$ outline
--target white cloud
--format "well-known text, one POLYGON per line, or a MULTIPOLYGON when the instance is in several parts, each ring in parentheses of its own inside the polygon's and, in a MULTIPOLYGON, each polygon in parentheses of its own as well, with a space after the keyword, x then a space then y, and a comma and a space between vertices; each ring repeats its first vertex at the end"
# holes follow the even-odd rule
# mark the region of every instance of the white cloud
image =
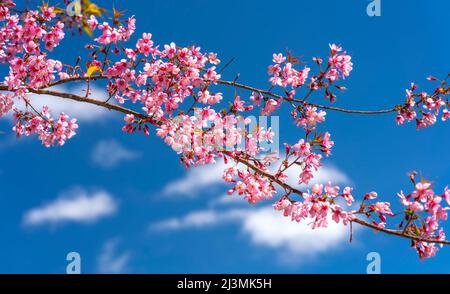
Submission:
POLYGON ((206 187, 222 183, 223 182, 222 177, 223 171, 226 167, 223 161, 219 161, 214 164, 212 164, 196 167, 189 169, 184 177, 180 179, 174 181, 167 184, 162 193, 167 196, 175 195, 196 196, 197 192, 198 192, 206 187))
MULTIPOLYGON (((333 249, 338 249, 343 242, 348 242, 349 232, 347 228, 330 220, 328 229, 314 229, 307 225, 311 222, 306 220, 299 223, 291 221, 271 207, 253 208, 234 207, 221 211, 214 209, 215 205, 223 209, 225 205, 246 203, 242 196, 223 196, 209 202, 210 208, 205 210, 195 211, 181 217, 163 220, 149 225, 151 230, 164 231, 170 231, 186 229, 198 229, 230 223, 235 223, 239 225, 243 234, 247 236, 253 245, 280 250, 276 250, 281 261, 298 263, 303 258, 309 258, 333 249)), ((220 163, 199 167, 188 171, 185 177, 169 183, 164 190, 164 195, 181 195, 194 196, 206 188, 223 182, 221 178, 226 164, 220 163)), ((326 183, 330 181, 334 184, 347 184, 351 182, 348 176, 337 168, 330 166, 324 166, 316 172, 314 180, 310 182, 308 186, 297 184, 300 167, 294 166, 287 173, 291 185, 305 189, 315 183, 326 183)))
POLYGON ((164 231, 165 230, 175 230, 191 228, 200 228, 208 226, 213 226, 222 223, 239 220, 244 218, 247 213, 247 210, 241 210, 235 209, 219 213, 219 212, 212 210, 206 210, 196 211, 188 214, 181 218, 173 218, 156 223, 150 226, 152 229, 164 231))
MULTIPOLYGON (((250 242, 255 246, 276 249, 276 254, 279 260, 288 263, 297 263, 306 258, 311 258, 328 251, 337 249, 349 239, 349 229, 330 220, 328 228, 313 229, 308 225, 312 220, 305 220, 299 223, 293 222, 271 207, 255 208, 245 208, 241 206, 229 208, 221 211, 214 209, 218 207, 224 209, 224 206, 245 203, 245 199, 241 196, 231 196, 223 195, 209 202, 210 209, 191 212, 184 216, 171 218, 150 224, 150 230, 163 231, 170 231, 207 228, 230 223, 235 223, 240 226, 242 233, 249 238, 250 242)), ((215 164, 190 169, 185 176, 170 183, 163 190, 163 195, 179 195, 194 196, 199 195, 207 188, 223 183, 222 175, 226 165, 221 161, 215 164)), ((334 184, 347 184, 351 182, 347 174, 332 166, 322 166, 314 175, 314 179, 307 185, 298 185, 298 178, 301 171, 300 166, 294 166, 287 170, 288 184, 301 189, 306 189, 316 183, 326 183, 330 181, 334 184)), ((278 167, 279 162, 272 165, 274 170, 278 167)))
POLYGON ((155 223, 150 226, 151 229, 161 231, 168 231, 195 228, 199 229, 234 222, 239 224, 243 233, 248 236, 252 244, 274 249, 283 249, 279 252, 286 252, 279 257, 313 257, 319 254, 338 247, 348 241, 349 233, 349 229, 330 220, 328 228, 311 229, 308 225, 308 219, 299 223, 290 221, 290 219, 283 216, 281 212, 276 211, 271 207, 265 207, 256 209, 231 209, 221 212, 213 210, 207 210, 192 212, 180 218, 174 218, 155 223))
POLYGON ((128 264, 131 257, 131 252, 124 252, 119 254, 117 249, 120 242, 119 238, 106 241, 102 248, 102 252, 98 258, 97 265, 97 269, 98 273, 105 274, 117 274, 126 272, 128 269, 128 264))
POLYGON ((121 145, 120 143, 112 139, 108 140, 104 140, 97 143, 92 152, 91 156, 93 163, 103 168, 112 168, 118 165, 121 161, 132 160, 137 158, 141 155, 136 152, 130 150, 121 145))
POLYGON ((240 196, 235 194, 229 195, 225 193, 221 196, 215 198, 210 201, 210 205, 214 207, 214 206, 237 205, 248 205, 248 203, 242 195, 240 196))
MULTIPOLYGON (((112 112, 102 107, 90 104, 54 96, 46 95, 30 94, 31 99, 31 103, 36 110, 41 110, 44 105, 47 105, 53 116, 56 116, 63 112, 83 122, 94 122, 111 115, 112 112)), ((71 88, 61 85, 50 88, 50 90, 67 93, 75 94, 83 97, 86 95, 85 86, 69 87, 71 88)), ((91 83, 89 97, 101 100, 106 100, 108 97, 106 90, 92 84, 91 83)), ((15 99, 15 103, 16 107, 23 110, 25 107, 24 101, 15 99)), ((12 115, 8 115, 7 118, 10 119, 12 115)))
POLYGON ((308 221, 304 221, 299 223, 290 221, 290 219, 283 216, 282 213, 276 211, 272 208, 263 208, 251 213, 244 221, 242 230, 248 234, 255 245, 261 245, 273 248, 286 248, 292 253, 303 256, 313 256, 317 254, 328 250, 339 245, 339 243, 348 242, 348 235, 349 231, 343 225, 337 224, 333 221, 329 221, 329 226, 326 228, 311 229, 308 225, 308 221))
POLYGON ((81 189, 76 189, 62 194, 59 198, 52 202, 30 210, 25 213, 23 221, 25 225, 32 226, 40 225, 45 223, 54 224, 65 222, 70 222, 91 223, 103 217, 114 214, 117 209, 117 204, 111 195, 104 191, 98 191, 90 194, 81 189))

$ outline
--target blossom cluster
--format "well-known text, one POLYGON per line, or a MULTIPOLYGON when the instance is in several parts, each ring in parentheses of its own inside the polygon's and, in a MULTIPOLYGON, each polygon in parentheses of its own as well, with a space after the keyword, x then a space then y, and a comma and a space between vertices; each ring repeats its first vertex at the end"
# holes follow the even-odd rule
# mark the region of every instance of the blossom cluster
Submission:
MULTIPOLYGON (((118 61, 106 64, 98 59, 91 60, 89 65, 104 69, 103 73, 109 80, 107 90, 121 105, 127 101, 140 105, 148 118, 147 120, 138 120, 132 115, 126 115, 123 130, 130 133, 141 130, 148 134, 148 123, 157 125, 156 134, 181 155, 181 160, 186 166, 212 163, 222 150, 235 150, 244 151, 253 157, 262 151, 260 143, 272 140, 274 133, 269 129, 260 128, 253 130, 247 130, 246 126, 251 122, 238 113, 252 110, 254 106, 248 105, 236 94, 233 103, 227 113, 217 112, 210 107, 220 103, 223 98, 222 93, 210 90, 210 85, 216 84, 221 75, 215 70, 220 61, 215 53, 203 53, 199 47, 179 47, 174 43, 167 44, 161 47, 155 44, 150 33, 143 33, 133 48, 123 48, 124 57, 118 61), (186 99, 190 99, 192 104, 198 106, 185 109, 186 99)), ((95 16, 90 17, 91 30, 101 29, 102 35, 94 40, 103 45, 113 42, 110 36, 115 30, 106 24, 98 25, 95 16)), ((119 28, 118 32, 127 30, 119 28)))
POLYGON ((13 101, 13 94, 9 93, 4 94, 0 93, 0 117, 7 113, 12 109, 14 104, 13 101))
MULTIPOLYGON (((285 100, 292 101, 295 97, 298 89, 306 84, 309 90, 302 101, 304 102, 313 91, 324 90, 324 97, 328 99, 332 102, 336 101, 336 96, 331 89, 332 85, 340 90, 346 90, 345 87, 334 84, 339 80, 349 76, 353 68, 353 64, 351 61, 351 56, 346 53, 341 47, 335 44, 330 44, 330 55, 325 69, 322 68, 323 59, 316 57, 312 58, 318 65, 319 73, 308 77, 312 68, 305 66, 300 70, 294 69, 294 65, 302 62, 289 53, 287 58, 282 53, 274 54, 272 60, 274 64, 268 66, 269 82, 274 86, 279 86, 283 88, 286 96, 285 100)), ((270 114, 280 107, 282 100, 270 98, 265 100, 265 105, 261 112, 264 114, 270 114)), ((255 91, 250 98, 250 99, 260 106, 263 96, 255 91)))
POLYGON ((12 14, 10 10, 16 4, 12 1, 2 1, 0 8, 0 63, 5 63, 9 65, 9 73, 5 78, 4 83, 11 92, 7 94, 0 94, 0 117, 14 109, 14 116, 16 123, 13 129, 18 136, 36 134, 45 146, 52 146, 56 144, 63 145, 65 141, 73 136, 77 127, 75 118, 71 120, 62 112, 57 120, 51 118, 48 108, 44 107, 41 112, 33 111, 20 111, 14 108, 14 98, 23 100, 26 104, 30 105, 29 89, 39 89, 47 86, 56 79, 56 75, 62 71, 63 67, 61 62, 47 57, 48 53, 58 46, 65 35, 64 30, 64 23, 55 19, 54 8, 45 6, 40 11, 34 10, 27 10, 20 14, 12 14))
POLYGON ((347 52, 342 52, 342 47, 338 46, 335 44, 331 44, 330 47, 331 51, 331 55, 329 58, 328 65, 329 69, 324 76, 331 82, 337 81, 341 76, 344 80, 347 76, 348 77, 353 68, 353 64, 351 61, 351 56, 346 53, 347 52))
POLYGON ((326 112, 322 110, 318 110, 315 106, 306 105, 305 108, 300 111, 300 116, 297 111, 293 112, 293 114, 292 114, 295 119, 297 126, 302 126, 307 130, 312 130, 310 129, 314 127, 319 123, 321 123, 325 121, 326 112))
MULTIPOLYGON (((109 93, 115 96, 119 103, 124 103, 127 99, 135 103, 140 103, 146 114, 154 119, 160 119, 166 116, 171 116, 175 110, 179 109, 187 97, 194 97, 196 102, 208 105, 217 104, 222 98, 222 94, 209 91, 207 86, 218 81, 220 75, 215 71, 215 66, 219 61, 214 53, 202 53, 199 47, 178 47, 173 43, 164 46, 162 51, 151 39, 151 34, 144 33, 133 48, 125 48, 126 58, 121 59, 105 69, 104 73, 110 80, 108 87, 109 93), (136 66, 140 60, 136 61, 138 54, 146 57, 141 70, 137 71, 136 66)), ((93 60, 91 64, 101 65, 99 60, 93 60)))
MULTIPOLYGON (((449 109, 450 105, 448 98, 450 91, 450 86, 446 85, 446 80, 440 82, 434 91, 430 93, 423 91, 419 93, 416 91, 418 87, 416 84, 412 83, 410 88, 406 90, 406 102, 400 109, 396 118, 396 122, 400 125, 408 121, 415 120, 417 129, 428 127, 436 123, 439 114, 441 114, 441 120, 444 121, 450 119, 450 113, 449 109)), ((428 80, 437 81, 437 78, 433 77, 429 77, 428 80)))
POLYGON ((87 22, 91 30, 97 29, 102 30, 102 34, 94 40, 97 42, 104 45, 112 44, 116 44, 121 41, 128 41, 134 32, 136 28, 135 24, 136 20, 132 17, 128 18, 126 22, 127 26, 120 25, 116 28, 111 27, 107 22, 100 24, 94 15, 91 15, 89 20, 87 22))
MULTIPOLYGON (((280 107, 283 100, 281 99, 277 99, 271 98, 265 99, 265 98, 261 93, 257 92, 252 92, 251 96, 249 97, 250 101, 252 101, 253 105, 256 106, 260 107, 262 103, 263 100, 264 102, 265 100, 264 105, 261 109, 261 114, 267 116, 268 116, 274 112, 280 107)), ((294 92, 289 93, 289 95, 295 94, 294 93, 294 92)))
MULTIPOLYGON (((268 199, 272 199, 273 195, 276 194, 276 189, 268 178, 256 172, 249 170, 242 170, 235 166, 227 168, 224 172, 223 177, 226 183, 231 183, 235 186, 227 191, 228 195, 230 195, 236 192, 240 195, 244 195, 244 197, 250 204, 254 204, 260 201, 268 199)), ((267 171, 263 166, 262 168, 263 171, 267 171)))
MULTIPOLYGON (((423 181, 415 184, 415 190, 406 196, 402 191, 398 194, 405 209, 405 214, 404 221, 406 224, 404 230, 409 234, 423 239, 434 240, 445 240, 445 234, 440 222, 448 220, 448 213, 450 202, 450 190, 446 187, 443 194, 436 194, 430 182, 423 181)), ((414 241, 413 246, 417 251, 421 259, 423 259, 434 256, 438 250, 438 246, 434 243, 421 241, 414 241)))
POLYGON ((345 226, 354 219, 354 212, 352 211, 347 212, 336 202, 341 196, 349 206, 353 204, 352 187, 345 187, 341 193, 340 191, 340 187, 332 185, 330 181, 326 186, 319 184, 314 184, 310 191, 303 193, 301 201, 295 201, 286 196, 281 197, 274 205, 275 210, 283 211, 284 216, 290 216, 293 221, 299 222, 303 220, 309 221, 312 228, 328 227, 330 218, 337 223, 342 222, 345 226))
POLYGON ((299 184, 307 184, 314 178, 314 172, 318 170, 321 166, 322 155, 319 153, 321 152, 326 156, 331 155, 331 149, 334 145, 334 141, 331 140, 331 135, 329 132, 321 133, 314 132, 314 138, 309 140, 308 136, 315 130, 317 124, 324 122, 326 113, 322 110, 318 111, 316 107, 312 107, 308 105, 300 110, 300 115, 298 115, 296 111, 293 115, 297 124, 302 126, 305 130, 305 138, 300 139, 297 143, 293 145, 285 144, 286 161, 293 157, 293 162, 301 167, 301 171, 299 175, 299 184))
POLYGON ((289 86, 292 88, 296 88, 304 85, 308 77, 309 72, 310 68, 305 66, 302 70, 296 70, 291 62, 286 62, 286 58, 281 53, 277 54, 273 54, 273 62, 276 64, 268 66, 268 74, 273 76, 268 80, 274 85, 281 86, 285 88, 289 86))
POLYGON ((35 114, 27 111, 27 112, 16 111, 14 114, 14 119, 16 123, 12 130, 17 134, 17 136, 37 134, 39 139, 47 147, 53 146, 57 144, 61 146, 65 144, 66 141, 75 135, 75 131, 78 127, 76 119, 69 119, 69 117, 62 112, 57 120, 51 117, 47 107, 44 106, 41 112, 35 114))
POLYGON ((188 166, 193 165, 212 163, 217 156, 224 151, 243 151, 250 156, 255 156, 263 150, 262 144, 273 140, 274 134, 270 127, 266 130, 262 127, 253 130, 248 128, 251 120, 242 116, 237 116, 233 114, 225 115, 216 112, 208 107, 198 110, 195 115, 190 116, 185 114, 176 117, 170 120, 164 120, 157 130, 157 136, 161 137, 169 145, 176 151, 181 154, 183 163, 188 166))
POLYGON ((25 53, 37 57, 42 55, 46 56, 46 50, 51 51, 58 46, 60 42, 65 36, 63 23, 59 21, 51 22, 56 15, 52 12, 52 8, 48 8, 42 12, 32 10, 27 11, 20 15, 15 14, 11 15, 8 6, 4 4, 1 8, 0 20, 3 24, 0 30, 0 44, 2 44, 0 51, 0 61, 3 63, 16 59, 18 55, 25 53))
POLYGON ((45 54, 42 54, 29 56, 25 59, 18 57, 13 59, 9 62, 10 66, 10 70, 9 75, 5 78, 5 82, 9 89, 19 89, 22 87, 37 89, 47 86, 51 82, 55 80, 54 72, 61 72, 62 66, 61 62, 53 59, 47 59, 45 54))

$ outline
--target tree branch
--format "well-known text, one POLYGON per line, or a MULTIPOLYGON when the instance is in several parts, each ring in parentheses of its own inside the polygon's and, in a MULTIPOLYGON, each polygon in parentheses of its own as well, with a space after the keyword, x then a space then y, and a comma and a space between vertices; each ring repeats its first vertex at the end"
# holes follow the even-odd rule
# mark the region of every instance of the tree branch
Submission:
MULTIPOLYGON (((302 105, 306 104, 315 107, 322 109, 340 112, 354 114, 365 114, 369 115, 376 114, 385 114, 398 111, 399 109, 399 105, 396 105, 391 108, 387 109, 379 110, 354 110, 324 105, 317 104, 308 102, 298 99, 286 97, 272 92, 267 90, 264 90, 238 83, 234 81, 219 80, 217 83, 223 85, 227 85, 262 94, 281 100, 298 103, 302 105)), ((46 88, 49 88, 54 86, 76 81, 97 80, 101 80, 109 78, 100 74, 99 76, 85 77, 75 77, 57 81, 49 84, 46 88)))
MULTIPOLYGON (((80 96, 68 93, 64 93, 56 91, 42 89, 38 90, 33 89, 29 88, 28 91, 35 94, 42 95, 48 95, 73 100, 75 101, 88 103, 92 104, 106 108, 110 110, 114 110, 126 114, 131 114, 138 118, 143 119, 143 120, 148 118, 148 116, 130 109, 117 105, 106 102, 96 99, 85 97, 80 96)), ((10 91, 7 86, 0 85, 0 91, 10 91)))
MULTIPOLYGON (((450 241, 444 240, 431 240, 409 235, 397 230, 393 230, 379 227, 361 219, 356 218, 352 221, 364 227, 372 228, 377 231, 396 236, 413 240, 419 242, 425 242, 439 244, 450 245, 450 241)), ((232 152, 228 151, 224 151, 223 153, 233 158, 237 161, 245 165, 253 170, 257 173, 263 176, 268 178, 272 181, 276 183, 280 186, 287 190, 289 190, 298 195, 302 197, 303 193, 299 190, 277 179, 272 175, 260 169, 251 163, 244 159, 238 156, 233 156, 232 152)))
MULTIPOLYGON (((146 115, 124 107, 102 101, 97 99, 78 96, 73 94, 41 89, 40 90, 28 89, 32 93, 40 95, 48 95, 96 105, 111 110, 117 111, 126 114, 131 114, 140 119, 147 120, 151 118, 146 115)), ((381 228, 361 219, 356 218, 351 221, 362 226, 370 228, 380 232, 408 239, 419 242, 423 242, 447 245, 450 245, 450 241, 444 240, 437 240, 425 239, 417 236, 413 236, 406 234, 401 231, 394 230, 383 228, 381 228)), ((222 153, 245 165, 257 173, 269 179, 281 187, 294 193, 302 197, 303 192, 279 180, 271 174, 262 170, 237 154, 236 155, 229 151, 222 151, 222 153)), ((0 85, 0 91, 10 91, 7 86, 0 85)), ((72 79, 72 81, 79 80, 81 79, 72 79)))
POLYGON ((323 109, 348 113, 357 114, 383 114, 397 111, 398 106, 395 106, 389 109, 381 110, 354 110, 339 108, 337 107, 327 106, 306 102, 302 100, 287 97, 270 92, 272 91, 263 90, 242 84, 234 82, 235 81, 230 81, 218 80, 218 84, 228 85, 258 93, 267 95, 280 100, 284 100, 290 102, 294 102, 308 105, 323 109))

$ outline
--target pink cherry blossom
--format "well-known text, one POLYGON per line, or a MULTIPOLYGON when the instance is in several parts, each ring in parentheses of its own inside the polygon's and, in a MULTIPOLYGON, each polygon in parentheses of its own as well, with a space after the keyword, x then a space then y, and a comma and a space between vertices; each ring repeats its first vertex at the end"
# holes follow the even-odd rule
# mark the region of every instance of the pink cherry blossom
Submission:
POLYGON ((350 207, 354 201, 354 199, 352 195, 351 194, 353 189, 350 187, 345 187, 343 191, 342 196, 350 207))
POLYGON ((450 204, 450 189, 447 188, 449 187, 445 187, 444 197, 448 204, 449 206, 450 204))
POLYGON ((331 51, 331 55, 328 62, 330 69, 327 73, 326 78, 333 82, 339 79, 339 77, 345 78, 349 75, 353 68, 353 64, 351 61, 351 56, 347 55, 346 52, 338 53, 342 51, 342 48, 334 44, 330 45, 331 51))
POLYGON ((370 193, 366 193, 364 197, 364 200, 368 200, 368 199, 372 200, 377 198, 378 196, 379 195, 375 192, 368 192, 370 193))
POLYGON ((282 63, 286 61, 286 57, 284 57, 282 53, 276 54, 274 52, 273 56, 273 60, 271 60, 275 63, 279 63, 278 64, 282 63))

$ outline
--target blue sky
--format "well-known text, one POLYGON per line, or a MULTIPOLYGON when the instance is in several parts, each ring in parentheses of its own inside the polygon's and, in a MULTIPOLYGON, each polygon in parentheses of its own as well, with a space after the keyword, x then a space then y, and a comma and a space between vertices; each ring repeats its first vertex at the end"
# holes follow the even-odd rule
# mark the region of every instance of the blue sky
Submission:
MULTIPOLYGON (((0 212, 1 216, 0 273, 65 273, 67 252, 80 252, 82 272, 175 273, 366 273, 366 255, 372 251, 381 253, 383 273, 449 273, 450 250, 444 247, 434 259, 421 262, 408 242, 362 229, 356 230, 353 243, 348 243, 348 231, 333 226, 328 232, 311 233, 301 225, 291 223, 272 213, 269 202, 256 206, 245 205, 245 201, 227 201, 224 194, 227 189, 214 175, 220 176, 220 169, 213 167, 187 171, 179 164, 177 155, 156 136, 128 135, 121 132, 122 116, 88 107, 52 101, 53 107, 80 115, 79 133, 62 148, 46 149, 34 138, 16 140, 9 131, 11 124, 8 119, 0 119, 0 129, 6 133, 0 135, 0 212), (62 221, 57 216, 64 209, 80 210, 86 212, 75 214, 71 220, 62 221)), ((198 44, 205 50, 217 52, 222 61, 237 58, 223 75, 230 80, 240 72, 240 81, 261 88, 268 88, 266 69, 273 52, 283 52, 288 48, 308 62, 312 56, 326 56, 330 42, 341 44, 353 58, 354 70, 346 82, 347 92, 339 95, 336 105, 354 109, 384 109, 404 100, 404 88, 414 81, 426 88, 428 75, 446 76, 450 64, 447 13, 450 8, 448 1, 382 1, 381 17, 367 17, 365 0, 331 1, 228 1, 119 1, 119 7, 136 16, 139 36, 142 32, 151 32, 155 42, 163 44, 173 41, 180 45, 198 44)), ((440 191, 450 181, 448 124, 442 123, 417 132, 413 124, 396 127, 393 115, 373 116, 354 116, 328 112, 324 128, 330 131, 336 144, 323 177, 331 177, 342 185, 351 184, 359 194, 374 190, 387 201, 397 202, 396 192, 412 188, 405 174, 413 169, 434 182, 440 191)), ((87 38, 75 36, 66 38, 55 52, 55 57, 67 61, 75 60, 87 38)), ((296 142, 301 135, 284 112, 280 111, 280 141, 296 142)), ((93 96, 99 97, 103 94, 99 85, 93 96)), ((313 97, 317 101, 324 102, 322 97, 313 97)), ((110 1, 101 1, 106 8, 110 1)), ((77 84, 69 91, 77 91, 77 84)))

